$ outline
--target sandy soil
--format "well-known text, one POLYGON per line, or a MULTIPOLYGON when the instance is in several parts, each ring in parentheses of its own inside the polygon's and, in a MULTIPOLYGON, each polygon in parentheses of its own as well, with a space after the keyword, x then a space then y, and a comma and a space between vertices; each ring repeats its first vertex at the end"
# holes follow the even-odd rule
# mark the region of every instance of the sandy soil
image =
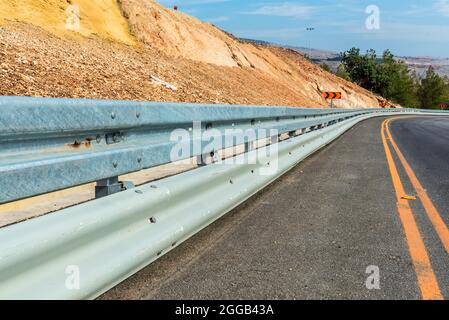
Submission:
POLYGON ((71 38, 75 34, 66 28, 67 18, 67 12, 71 6, 75 6, 79 9, 80 23, 80 27, 79 34, 87 37, 95 35, 105 39, 131 45, 136 43, 135 38, 130 34, 127 20, 122 15, 120 9, 117 4, 116 0, 0 0, 0 23, 5 23, 6 20, 29 22, 59 36, 71 38))
POLYGON ((336 107, 378 107, 377 98, 367 91, 324 71, 307 61, 298 54, 289 50, 243 43, 213 26, 179 12, 164 8, 152 0, 0 0, 0 68, 0 94, 38 96, 146 100, 184 102, 303 106, 308 107, 323 107, 329 105, 321 96, 321 91, 344 91, 344 100, 336 103, 336 107), (65 11, 67 7, 76 3, 80 7, 81 28, 79 33, 65 29, 65 11), (174 91, 151 80, 152 75, 176 86, 178 90, 174 91))

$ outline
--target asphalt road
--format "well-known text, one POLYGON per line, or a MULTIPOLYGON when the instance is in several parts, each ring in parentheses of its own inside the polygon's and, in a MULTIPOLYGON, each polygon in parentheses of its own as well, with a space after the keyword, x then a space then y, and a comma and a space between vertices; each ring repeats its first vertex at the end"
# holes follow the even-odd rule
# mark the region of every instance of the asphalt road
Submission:
MULTIPOLYGON (((422 271, 411 254, 414 245, 406 235, 403 221, 399 213, 401 206, 396 194, 381 135, 381 125, 384 119, 377 118, 360 123, 336 141, 300 164, 283 177, 242 205, 174 250, 102 296, 101 299, 421 299, 424 284, 417 281, 422 271), (379 289, 366 288, 369 267, 379 270, 379 289)), ((428 117, 395 119, 390 125, 391 134, 444 221, 446 229, 449 224, 448 200, 449 174, 449 118, 428 117)), ((441 295, 449 299, 449 257, 419 195, 416 201, 407 201, 412 211, 422 240, 430 262, 441 295)), ((407 195, 418 195, 392 146, 390 145, 395 163, 407 195)))

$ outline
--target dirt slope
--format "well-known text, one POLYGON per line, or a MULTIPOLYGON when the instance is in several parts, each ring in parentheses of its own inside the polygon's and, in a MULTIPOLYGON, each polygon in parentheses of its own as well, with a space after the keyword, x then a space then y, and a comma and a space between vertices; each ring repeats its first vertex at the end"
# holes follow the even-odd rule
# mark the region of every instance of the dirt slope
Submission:
POLYGON ((0 0, 0 24, 6 20, 29 22, 59 36, 66 37, 74 36, 74 33, 66 29, 67 18, 70 7, 77 7, 79 11, 80 21, 80 27, 79 34, 83 36, 89 36, 96 35, 106 39, 127 44, 135 44, 135 39, 129 32, 128 23, 122 15, 118 6, 116 0, 0 0))
POLYGON ((243 43, 211 25, 202 22, 181 12, 165 8, 150 0, 0 0, 0 95, 22 95, 76 97, 217 103, 284 105, 319 107, 328 105, 321 97, 321 91, 342 91, 345 99, 335 104, 339 107, 378 107, 377 98, 369 92, 324 71, 290 50, 243 43), (79 6, 80 28, 78 32, 66 28, 67 8, 74 5, 79 6), (155 76, 175 86, 175 91, 151 80, 150 76, 155 76))

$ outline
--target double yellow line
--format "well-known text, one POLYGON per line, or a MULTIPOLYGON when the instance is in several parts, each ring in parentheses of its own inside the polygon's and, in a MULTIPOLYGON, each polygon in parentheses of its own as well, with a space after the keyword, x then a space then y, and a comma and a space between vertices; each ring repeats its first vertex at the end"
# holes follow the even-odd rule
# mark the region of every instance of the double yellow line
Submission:
POLYGON ((449 231, 447 226, 436 208, 401 151, 394 140, 389 129, 389 123, 393 120, 387 119, 382 123, 381 132, 382 139, 397 199, 397 208, 404 230, 410 254, 414 267, 423 300, 439 300, 443 299, 437 280, 430 261, 429 256, 408 200, 404 199, 406 195, 404 186, 401 180, 388 141, 390 143, 406 172, 421 202, 447 253, 449 254, 449 231))

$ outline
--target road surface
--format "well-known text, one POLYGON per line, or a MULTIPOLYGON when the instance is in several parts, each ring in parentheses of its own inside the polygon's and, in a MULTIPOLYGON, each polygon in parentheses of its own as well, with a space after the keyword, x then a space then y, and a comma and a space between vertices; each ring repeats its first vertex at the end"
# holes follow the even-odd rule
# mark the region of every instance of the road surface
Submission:
POLYGON ((423 299, 449 298, 449 248, 447 235, 449 198, 449 118, 437 117, 401 117, 389 122, 381 134, 381 128, 387 118, 370 119, 359 124, 329 146, 304 161, 280 179, 245 203, 185 243, 102 296, 101 299, 423 299), (416 200, 400 199, 405 196, 415 196, 416 200))

